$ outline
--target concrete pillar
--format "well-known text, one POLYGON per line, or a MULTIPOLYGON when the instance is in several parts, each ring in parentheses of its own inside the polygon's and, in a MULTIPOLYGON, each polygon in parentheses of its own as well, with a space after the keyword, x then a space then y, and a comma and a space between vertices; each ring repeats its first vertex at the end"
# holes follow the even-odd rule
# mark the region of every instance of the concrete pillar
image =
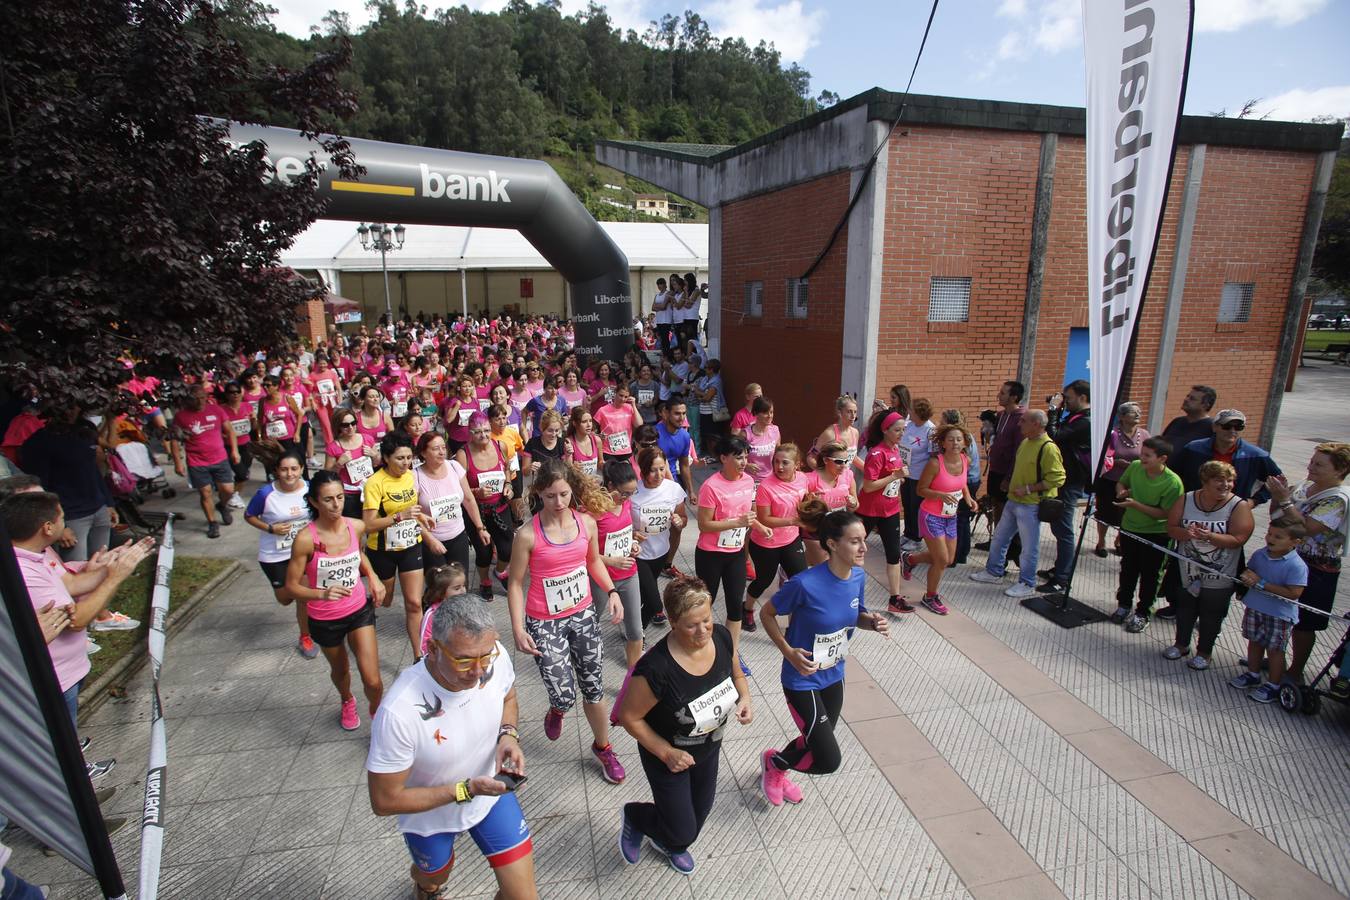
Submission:
POLYGON ((1148 432, 1161 435, 1169 416, 1175 414, 1168 410, 1166 404, 1172 369, 1172 360, 1182 306, 1195 221, 1206 155, 1206 144, 1196 144, 1190 151, 1179 213, 1177 240, 1164 308, 1158 352, 1149 405, 1148 432))
POLYGON ((1309 195, 1294 276, 1291 283, 1275 364, 1269 385, 1259 441, 1260 446, 1268 448, 1272 446, 1282 402, 1284 387, 1291 369, 1295 362, 1294 354, 1297 347, 1299 330, 1303 317, 1304 298, 1310 273, 1319 230, 1337 154, 1333 151, 1325 151, 1319 154, 1315 168, 1312 187, 1309 195))
POLYGON ((709 258, 708 282, 710 286, 705 315, 707 335, 706 348, 711 358, 721 358, 722 313, 724 293, 722 279, 722 207, 718 205, 709 208, 709 233, 708 238, 709 258))
MULTIPOLYGON (((849 220, 845 280, 844 327, 841 374, 841 391, 857 396, 860 415, 867 416, 876 394, 877 344, 879 335, 888 175, 889 147, 883 147, 849 220)), ((887 123, 875 120, 867 125, 868 147, 874 147, 886 139, 887 123)), ((856 192, 865 168, 857 168, 851 174, 850 195, 856 192)))
POLYGON ((1037 328, 1043 281, 1045 252, 1048 238, 1052 205, 1057 147, 1057 134, 1049 132, 1042 135, 1033 214, 1032 236, 1029 250, 1023 321, 1017 372, 1017 379, 1030 390, 1033 380, 1037 328))

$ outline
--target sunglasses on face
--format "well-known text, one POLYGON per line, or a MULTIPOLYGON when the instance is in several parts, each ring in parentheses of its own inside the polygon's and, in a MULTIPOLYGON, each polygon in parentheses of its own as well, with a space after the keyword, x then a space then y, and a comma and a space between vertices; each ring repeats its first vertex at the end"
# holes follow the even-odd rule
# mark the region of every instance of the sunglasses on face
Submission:
POLYGON ((1245 429, 1245 423, 1241 422, 1231 422, 1220 425, 1221 428, 1232 431, 1241 431, 1245 429))
POLYGON ((339 423, 339 427, 342 428, 355 427, 356 425, 355 420, 344 420, 339 423))
POLYGON ((845 466, 848 462, 847 458, 826 457, 828 461, 840 466, 845 466))

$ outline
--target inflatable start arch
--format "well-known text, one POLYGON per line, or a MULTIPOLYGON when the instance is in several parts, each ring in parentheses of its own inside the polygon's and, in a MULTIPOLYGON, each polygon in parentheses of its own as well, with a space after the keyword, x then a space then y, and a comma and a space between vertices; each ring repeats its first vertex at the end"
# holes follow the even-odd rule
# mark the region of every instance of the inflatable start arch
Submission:
MULTIPOLYGON (((319 180, 319 192, 329 200, 324 217, 342 220, 517 229, 569 282, 577 353, 618 361, 633 343, 633 317, 628 260, 551 167, 542 161, 497 157, 358 139, 347 139, 356 161, 366 172, 356 180, 343 180, 332 166, 325 166, 319 180)), ((277 178, 287 179, 303 173, 307 159, 328 160, 321 144, 291 129, 230 123, 228 140, 234 145, 261 142, 277 178)))

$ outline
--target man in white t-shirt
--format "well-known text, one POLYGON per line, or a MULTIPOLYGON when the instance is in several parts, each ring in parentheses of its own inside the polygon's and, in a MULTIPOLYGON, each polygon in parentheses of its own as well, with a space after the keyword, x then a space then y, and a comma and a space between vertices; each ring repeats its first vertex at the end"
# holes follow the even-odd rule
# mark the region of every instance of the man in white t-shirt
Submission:
POLYGON ((537 899, 531 836, 514 793, 515 778, 524 779, 524 761, 517 734, 518 709, 513 666, 486 605, 454 595, 441 603, 433 614, 430 649, 420 662, 404 670, 384 697, 372 723, 367 768, 372 809, 376 815, 395 815, 413 859, 412 873, 418 899, 439 897, 453 867, 456 839, 466 831, 486 857, 498 881, 499 897, 520 900, 537 899))

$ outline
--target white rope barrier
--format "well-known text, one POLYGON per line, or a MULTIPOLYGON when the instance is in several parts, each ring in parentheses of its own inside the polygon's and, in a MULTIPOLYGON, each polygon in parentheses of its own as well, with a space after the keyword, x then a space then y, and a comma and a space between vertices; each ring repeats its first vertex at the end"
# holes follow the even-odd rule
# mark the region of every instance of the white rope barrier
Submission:
POLYGON ((166 638, 164 630, 170 603, 170 578, 174 562, 173 518, 175 514, 170 513, 164 527, 162 542, 159 549, 151 601, 148 643, 152 677, 151 692, 151 741, 145 783, 145 791, 142 823, 138 897, 142 900, 155 900, 158 892, 164 834, 165 776, 167 753, 166 731, 159 690, 159 685, 166 638))

